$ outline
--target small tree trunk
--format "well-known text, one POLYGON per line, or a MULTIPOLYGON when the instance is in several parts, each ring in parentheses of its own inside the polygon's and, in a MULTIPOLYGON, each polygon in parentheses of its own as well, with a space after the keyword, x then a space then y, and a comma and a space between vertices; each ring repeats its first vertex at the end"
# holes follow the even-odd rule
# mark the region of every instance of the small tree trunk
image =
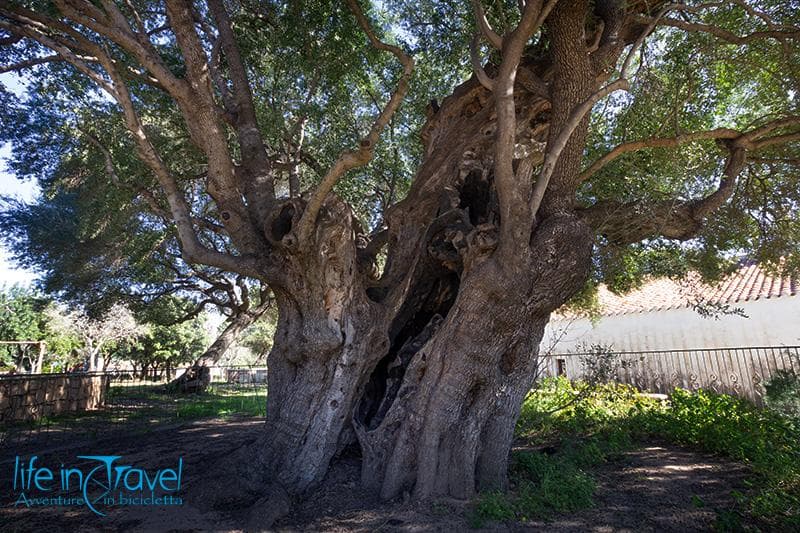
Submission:
POLYGON ((109 352, 109 353, 102 357, 102 370, 104 371, 108 369, 115 354, 115 352, 109 352))
POLYGON ((263 315, 269 305, 264 304, 262 309, 259 308, 250 312, 244 311, 236 314, 229 318, 224 329, 215 340, 198 360, 197 362, 209 361, 216 364, 236 342, 244 331, 254 322, 263 315))
POLYGON ((38 342, 38 349, 37 358, 34 366, 32 372, 37 374, 42 372, 42 369, 45 352, 45 342, 38 342))

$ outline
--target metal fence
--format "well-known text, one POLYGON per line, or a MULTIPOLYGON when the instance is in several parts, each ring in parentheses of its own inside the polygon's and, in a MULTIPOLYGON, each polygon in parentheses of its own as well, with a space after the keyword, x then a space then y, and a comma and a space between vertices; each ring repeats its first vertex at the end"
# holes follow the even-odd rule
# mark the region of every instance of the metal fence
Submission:
MULTIPOLYGON (((53 415, 46 407, 32 410, 36 415, 21 421, 0 421, 0 450, 33 443, 55 445, 76 438, 99 438, 117 433, 147 432, 160 427, 191 422, 199 419, 237 416, 264 417, 266 413, 267 369, 262 367, 211 367, 211 386, 202 394, 182 394, 166 386, 166 374, 142 379, 131 372, 118 370, 98 374, 107 384, 102 407, 82 409, 80 401, 75 409, 53 415)), ((693 390, 706 389, 745 397, 759 404, 763 403, 764 386, 780 369, 800 373, 800 346, 781 346, 630 352, 616 353, 615 380, 648 391, 668 394, 677 387, 693 390)), ((548 354, 544 359, 543 376, 563 375, 570 379, 581 379, 587 373, 583 358, 592 357, 591 353, 548 354)), ((31 383, 41 380, 46 375, 0 376, 0 383, 29 379, 31 383)), ((34 392, 30 386, 25 392, 26 398, 35 398, 41 388, 34 392)), ((0 386, 0 394, 12 389, 0 386)), ((64 376, 87 375, 79 373, 64 376)))
MULTIPOLYGON (((764 386, 779 370, 800 372, 800 346, 773 346, 769 347, 750 347, 680 350, 629 352, 616 352, 617 362, 615 377, 618 382, 632 385, 642 390, 667 394, 677 387, 692 390, 705 389, 745 397, 758 404, 763 404, 764 386)), ((546 356, 544 375, 551 376, 563 375, 570 379, 580 379, 585 377, 586 367, 582 362, 583 358, 592 357, 592 353, 578 353, 554 354, 546 356)))
MULTIPOLYGON (((130 371, 118 370, 99 373, 81 373, 63 374, 69 377, 102 377, 107 385, 102 406, 95 408, 78 408, 52 415, 45 406, 31 411, 35 414, 25 420, 0 420, 0 450, 17 448, 28 445, 45 446, 57 446, 76 438, 97 439, 120 434, 142 433, 169 426, 184 424, 205 418, 230 417, 264 417, 266 413, 266 368, 242 367, 211 367, 211 383, 204 392, 193 394, 181 393, 169 386, 166 373, 143 379, 130 371)), ((0 395, 4 389, 2 383, 26 381, 35 382, 55 375, 41 374, 0 376, 0 395)), ((35 399, 36 395, 26 391, 27 400, 35 399)), ((177 376, 184 370, 178 369, 177 376)))

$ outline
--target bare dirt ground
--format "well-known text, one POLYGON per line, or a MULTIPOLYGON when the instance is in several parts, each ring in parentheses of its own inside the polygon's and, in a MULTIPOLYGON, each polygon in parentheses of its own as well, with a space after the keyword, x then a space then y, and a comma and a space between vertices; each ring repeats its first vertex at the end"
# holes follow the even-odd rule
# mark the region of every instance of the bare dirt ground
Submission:
MULTIPOLYGON (((231 479, 221 480, 229 473, 219 467, 220 461, 256 439, 262 424, 251 419, 202 421, 134 436, 119 435, 103 440, 81 441, 79 436, 71 445, 47 449, 30 442, 18 450, 8 446, 0 451, 0 528, 3 532, 52 531, 109 532, 136 531, 181 532, 204 531, 244 531, 247 501, 236 507, 213 505, 208 499, 216 487, 228 485, 231 479), (79 464, 76 455, 121 455, 126 463, 152 470, 173 466, 179 456, 183 458, 183 505, 168 507, 108 507, 106 517, 95 516, 87 507, 13 507, 17 495, 11 490, 15 455, 26 456, 37 454, 42 465, 79 464)), ((650 445, 623 455, 621 459, 608 463, 593 471, 598 484, 594 507, 544 522, 486 524, 487 531, 706 531, 712 528, 718 511, 735 508, 732 491, 742 491, 747 472, 744 466, 690 450, 668 445, 650 445)), ((466 531, 470 529, 467 517, 469 509, 464 503, 443 500, 430 503, 382 502, 358 486, 359 464, 357 458, 341 458, 320 488, 273 527, 272 531, 390 532, 466 531)))

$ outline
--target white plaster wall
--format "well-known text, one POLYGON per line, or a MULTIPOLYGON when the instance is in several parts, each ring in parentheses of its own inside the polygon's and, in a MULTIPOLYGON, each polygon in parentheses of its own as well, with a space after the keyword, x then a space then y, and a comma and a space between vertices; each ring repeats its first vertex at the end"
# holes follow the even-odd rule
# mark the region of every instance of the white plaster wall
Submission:
POLYGON ((562 353, 582 351, 581 345, 589 346, 593 344, 611 345, 613 349, 621 351, 638 351, 684 349, 771 346, 800 346, 800 295, 738 303, 731 306, 741 308, 749 318, 726 314, 718 319, 704 318, 691 308, 603 317, 594 325, 587 319, 576 320, 572 322, 552 321, 548 327, 542 345, 543 351, 552 349, 551 353, 562 353))

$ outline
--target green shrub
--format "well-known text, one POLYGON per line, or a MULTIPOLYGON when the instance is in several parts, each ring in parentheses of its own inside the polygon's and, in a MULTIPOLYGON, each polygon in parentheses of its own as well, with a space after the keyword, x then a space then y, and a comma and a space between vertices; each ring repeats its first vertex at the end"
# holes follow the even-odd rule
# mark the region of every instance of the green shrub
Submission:
POLYGON ((800 376, 794 372, 785 370, 779 370, 773 378, 765 385, 767 406, 787 416, 800 419, 800 376))
POLYGON ((470 526, 477 528, 483 527, 487 521, 503 521, 515 518, 515 513, 512 505, 504 493, 496 491, 484 493, 480 495, 470 516, 470 526))
MULTIPOLYGON (((517 429, 518 435, 538 443, 550 444, 551 455, 538 452, 523 452, 514 455, 511 473, 517 490, 507 500, 519 517, 542 517, 554 512, 564 512, 591 505, 594 484, 586 470, 604 462, 650 438, 657 438, 715 453, 746 463, 752 469, 751 490, 740 498, 743 512, 765 529, 800 531, 800 420, 785 415, 776 403, 777 397, 800 402, 790 380, 771 382, 772 408, 759 408, 747 400, 708 391, 692 392, 676 388, 667 403, 640 395, 634 387, 615 384, 605 384, 586 389, 586 385, 557 378, 546 380, 525 399, 517 429)), ((718 519, 720 529, 733 529, 739 518, 738 513, 728 513, 718 519)))
POLYGON ((593 479, 575 462, 568 456, 559 454, 551 456, 540 452, 522 452, 514 455, 514 480, 518 486, 518 497, 515 507, 523 518, 545 517, 555 512, 560 513, 579 509, 591 506, 596 485, 593 479))

